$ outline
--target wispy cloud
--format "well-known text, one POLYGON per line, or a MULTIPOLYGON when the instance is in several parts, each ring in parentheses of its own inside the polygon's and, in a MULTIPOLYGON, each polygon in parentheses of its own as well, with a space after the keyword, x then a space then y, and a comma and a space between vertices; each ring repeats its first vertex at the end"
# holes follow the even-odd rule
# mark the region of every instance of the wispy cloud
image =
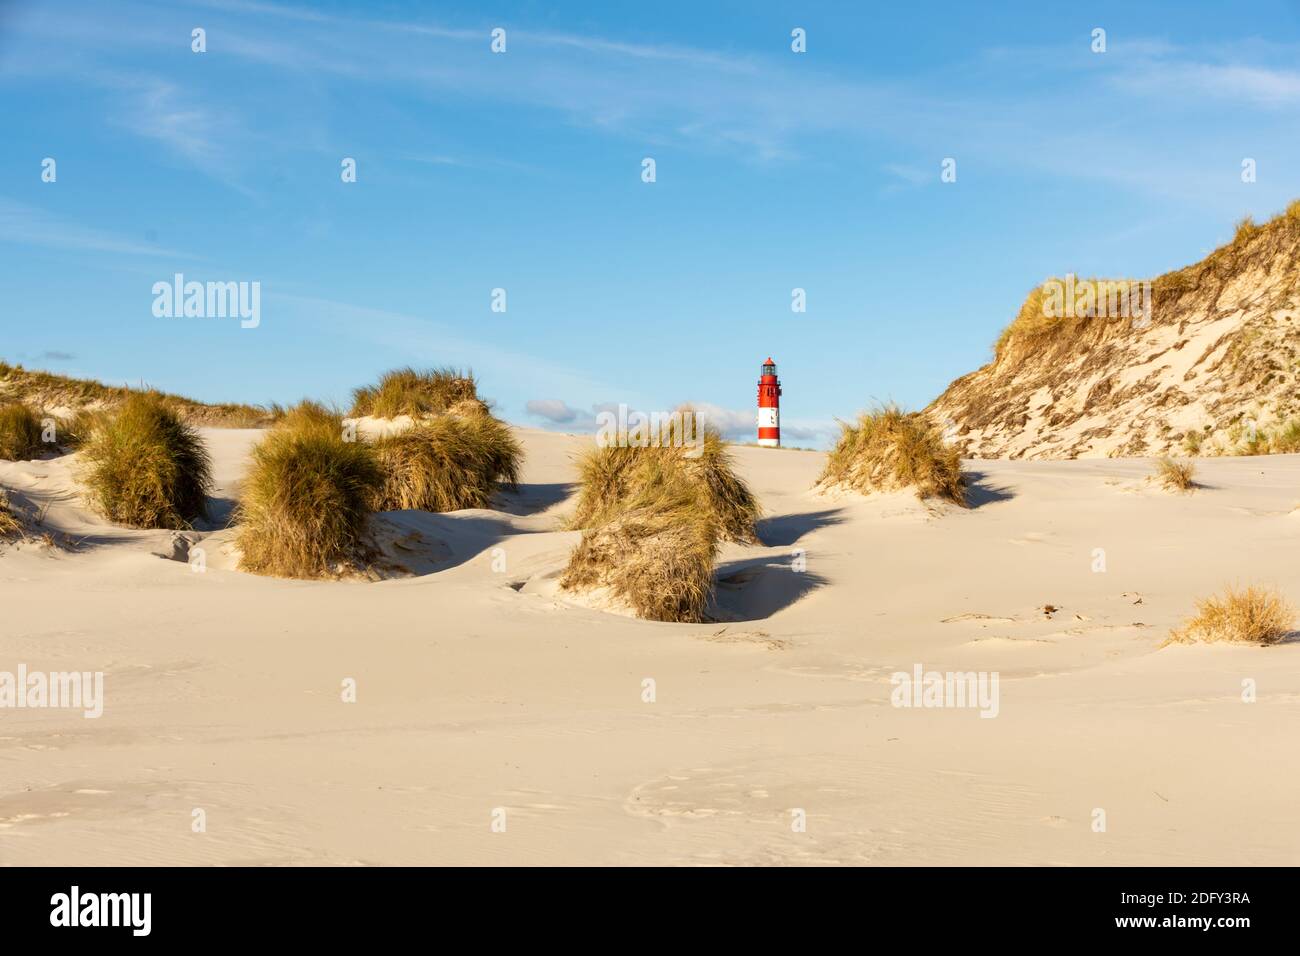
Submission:
POLYGON ((51 214, 40 208, 0 197, 0 240, 63 249, 166 258, 194 258, 185 253, 88 227, 51 214))

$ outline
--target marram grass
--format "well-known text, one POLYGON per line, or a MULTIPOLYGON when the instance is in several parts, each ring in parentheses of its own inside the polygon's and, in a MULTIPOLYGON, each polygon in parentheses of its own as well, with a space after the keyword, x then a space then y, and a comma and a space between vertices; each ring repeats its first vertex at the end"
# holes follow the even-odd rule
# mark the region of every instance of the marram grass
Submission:
POLYGON ((594 448, 580 459, 578 506, 570 525, 584 531, 560 581, 568 590, 589 591, 602 588, 641 617, 658 621, 695 622, 703 620, 712 588, 714 565, 721 540, 756 543, 757 500, 738 474, 718 432, 705 428, 694 443, 683 443, 672 433, 651 447, 606 446, 594 448))
POLYGON ((863 493, 882 491, 913 490, 919 499, 938 498, 966 507, 965 482, 958 450, 945 442, 937 427, 924 414, 903 412, 898 406, 890 404, 861 414, 855 424, 842 423, 841 437, 829 454, 819 484, 843 487, 863 493))
POLYGON ((1265 587, 1251 586, 1243 588, 1228 586, 1223 593, 1197 602, 1196 613, 1180 627, 1171 632, 1164 645, 1179 643, 1239 643, 1261 645, 1277 644, 1290 633, 1295 621, 1295 611, 1279 594, 1265 587))
POLYGON ((648 458, 636 488, 618 502, 607 504, 596 518, 596 525, 585 530, 562 575, 561 587, 585 592, 602 587, 644 619, 674 622, 702 622, 711 590, 721 528, 699 484, 657 457, 648 458))
POLYGON ((242 486, 238 512, 240 527, 237 542, 242 554, 240 568, 255 573, 282 577, 309 578, 329 576, 342 570, 354 559, 383 477, 374 449, 366 442, 346 439, 340 415, 316 403, 305 402, 288 411, 252 451, 252 464, 242 486))
POLYGON ((42 442, 42 432, 40 420, 34 411, 24 404, 15 402, 0 406, 0 459, 16 461, 33 459, 52 447, 42 442))
POLYGON ((374 441, 374 451, 384 478, 374 502, 377 510, 416 509, 437 512, 489 507, 494 493, 501 484, 513 487, 518 482, 522 449, 507 425, 487 414, 472 413, 439 415, 374 441))
POLYGON ((133 393, 92 430, 81 451, 85 465, 82 479, 93 507, 109 520, 137 528, 185 528, 206 512, 206 499, 211 487, 211 459, 198 432, 178 415, 169 402, 155 392, 133 393))
POLYGON ((477 401, 477 386, 472 374, 448 368, 419 370, 408 367, 384 372, 376 385, 356 388, 353 392, 352 417, 368 416, 380 418, 394 418, 404 414, 414 417, 445 412, 462 402, 477 401))

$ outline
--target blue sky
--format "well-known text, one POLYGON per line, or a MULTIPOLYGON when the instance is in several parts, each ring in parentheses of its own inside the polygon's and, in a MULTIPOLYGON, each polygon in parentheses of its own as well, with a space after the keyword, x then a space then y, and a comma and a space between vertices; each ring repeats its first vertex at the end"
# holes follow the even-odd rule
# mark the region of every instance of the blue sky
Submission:
POLYGON ((398 364, 471 366, 506 419, 578 431, 608 403, 658 410, 688 399, 712 407, 742 436, 750 431, 759 363, 770 353, 780 364, 785 442, 824 444, 834 423, 877 399, 923 407, 953 379, 988 361, 990 345, 1030 288, 1052 273, 1149 277, 1195 260, 1228 238, 1241 215, 1269 216, 1300 195, 1300 20, 1296 3, 714 4, 112 2, 0 2, 0 279, 5 295, 0 357, 56 371, 164 388, 206 400, 346 399, 351 388, 398 364), (152 286, 179 271, 189 280, 261 282, 261 325, 243 330, 236 319, 154 317, 152 286), (340 181, 342 158, 356 158, 357 183, 340 181), (807 53, 791 52, 793 28, 807 30, 807 53), (790 311, 794 287, 806 289, 807 312, 790 311), (193 28, 206 30, 207 53, 191 52, 193 28), (490 32, 506 29, 506 53, 491 52, 490 32), (507 312, 490 310, 492 289, 506 289, 507 312), (941 163, 956 159, 957 182, 940 182, 941 163), (1242 159, 1255 159, 1257 182, 1242 183, 1242 159), (641 182, 643 158, 655 159, 657 182, 641 182), (56 159, 57 181, 41 181, 43 158, 56 159), (1106 53, 1091 52, 1096 27, 1106 30, 1106 53))

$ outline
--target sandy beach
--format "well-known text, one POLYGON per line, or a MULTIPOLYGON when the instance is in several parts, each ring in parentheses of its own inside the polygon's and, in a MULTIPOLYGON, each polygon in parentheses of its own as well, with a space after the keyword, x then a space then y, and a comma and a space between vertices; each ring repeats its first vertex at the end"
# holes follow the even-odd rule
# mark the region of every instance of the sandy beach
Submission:
MULTIPOLYGON (((498 494, 495 509, 445 513, 389 512, 372 519, 387 551, 424 573, 378 581, 287 581, 235 571, 229 529, 193 534, 205 557, 201 573, 176 556, 172 531, 131 531, 105 523, 82 503, 74 479, 78 456, 0 465, 0 479, 19 508, 45 511, 44 527, 79 544, 71 550, 26 541, 0 551, 5 660, 43 671, 103 671, 103 716, 58 709, 7 710, 0 725, 0 864, 302 864, 1286 864, 1300 855, 1292 797, 1300 766, 1292 732, 1300 712, 1300 658, 1294 638, 1276 646, 1158 646, 1200 597, 1232 582, 1265 582, 1300 604, 1295 556, 1300 537, 1300 455, 1201 460, 1196 493, 1177 496, 1149 481, 1150 460, 969 461, 971 509, 926 507, 910 495, 828 496, 813 491, 823 453, 736 446, 733 454, 764 509, 759 546, 725 545, 709 624, 663 624, 577 604, 554 585, 579 532, 559 530, 572 502, 575 457, 592 438, 517 428, 526 455, 520 492, 498 494), (993 720, 969 709, 892 707, 891 674, 927 670, 998 673, 1001 699, 993 720)), ((258 430, 203 429, 215 462, 215 516, 228 514, 258 430)))

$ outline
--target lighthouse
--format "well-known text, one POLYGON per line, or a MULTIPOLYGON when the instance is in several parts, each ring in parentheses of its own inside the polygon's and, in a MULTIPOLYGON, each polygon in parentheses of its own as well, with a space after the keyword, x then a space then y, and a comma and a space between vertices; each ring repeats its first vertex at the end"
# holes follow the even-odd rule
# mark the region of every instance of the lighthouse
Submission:
POLYGON ((779 399, 782 391, 776 372, 776 366, 770 356, 761 367, 761 376, 758 383, 758 445, 769 447, 780 447, 779 411, 779 399))

